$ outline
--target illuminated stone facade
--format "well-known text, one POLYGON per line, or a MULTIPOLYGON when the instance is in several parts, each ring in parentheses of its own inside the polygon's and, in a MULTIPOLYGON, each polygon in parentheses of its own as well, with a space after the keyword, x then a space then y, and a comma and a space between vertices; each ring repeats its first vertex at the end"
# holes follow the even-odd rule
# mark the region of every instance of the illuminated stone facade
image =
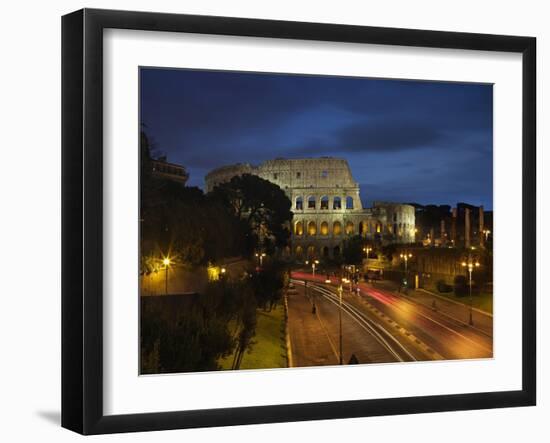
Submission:
POLYGON ((415 215, 414 206, 394 203, 375 202, 372 208, 362 208, 359 185, 354 179, 347 161, 343 159, 328 157, 301 159, 277 159, 267 161, 256 167, 249 164, 239 164, 221 167, 210 172, 205 178, 207 192, 213 190, 216 185, 228 181, 234 176, 247 173, 256 175, 277 185, 284 190, 291 201, 293 213, 291 251, 297 258, 333 257, 341 253, 344 240, 349 236, 361 235, 373 242, 386 243, 414 243, 415 215))

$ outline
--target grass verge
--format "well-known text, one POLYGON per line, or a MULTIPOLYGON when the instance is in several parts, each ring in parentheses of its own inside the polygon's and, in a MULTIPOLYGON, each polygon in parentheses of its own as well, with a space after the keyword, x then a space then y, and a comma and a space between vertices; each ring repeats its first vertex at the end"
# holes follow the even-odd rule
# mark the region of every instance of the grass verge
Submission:
MULTIPOLYGON (((472 306, 485 312, 492 314, 493 312, 493 294, 485 293, 481 293, 472 296, 472 306)), ((453 292, 447 293, 441 293, 437 291, 433 291, 437 294, 441 296, 463 304, 469 306, 470 301, 469 296, 464 296, 460 297, 455 295, 453 292)))
MULTIPOLYGON (((258 309, 257 314, 257 318, 256 333, 253 339, 254 343, 251 350, 247 351, 243 357, 240 369, 255 369, 278 368, 287 367, 285 336, 284 333, 284 307, 282 303, 269 312, 258 309)), ((233 354, 219 361, 222 369, 231 369, 231 365, 233 360, 233 354)))

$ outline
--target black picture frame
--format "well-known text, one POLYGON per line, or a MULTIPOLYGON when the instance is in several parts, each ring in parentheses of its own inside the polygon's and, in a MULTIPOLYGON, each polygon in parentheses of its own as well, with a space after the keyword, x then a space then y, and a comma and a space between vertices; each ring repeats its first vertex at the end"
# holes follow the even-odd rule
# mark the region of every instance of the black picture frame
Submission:
POLYGON ((221 17, 84 9, 62 17, 62 426, 83 434, 94 434, 296 421, 524 406, 536 405, 536 56, 536 38, 526 37, 400 29, 221 17), (522 228, 522 390, 493 392, 299 404, 290 404, 106 416, 103 412, 102 274, 103 258, 103 165, 103 77, 103 30, 108 28, 310 40, 506 52, 522 54, 523 75, 522 120, 523 189, 522 228))

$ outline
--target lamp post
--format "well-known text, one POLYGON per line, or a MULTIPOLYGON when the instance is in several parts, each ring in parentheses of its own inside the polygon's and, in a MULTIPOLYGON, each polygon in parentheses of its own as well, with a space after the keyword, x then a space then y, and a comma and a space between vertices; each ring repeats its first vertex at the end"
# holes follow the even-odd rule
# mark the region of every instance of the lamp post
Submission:
MULTIPOLYGON (((316 265, 320 264, 319 263, 319 260, 312 260, 311 267, 312 267, 312 271, 313 279, 315 276, 316 265)), ((305 263, 307 266, 309 263, 308 259, 305 263)))
POLYGON ((485 229, 482 231, 485 236, 485 241, 487 241, 488 240, 488 236, 492 233, 491 232, 489 229, 485 229))
POLYGON ((412 259, 412 254, 410 253, 402 253, 401 252, 400 257, 404 262, 404 272, 405 276, 404 281, 405 286, 407 286, 407 279, 408 261, 411 257, 412 259))
POLYGON ((363 250, 366 254, 366 258, 368 262, 369 256, 369 252, 373 251, 371 247, 364 247, 363 250))
POLYGON ((263 263, 263 259, 266 255, 266 253, 257 253, 254 255, 258 258, 259 262, 259 266, 261 267, 263 263))
POLYGON ((338 289, 339 295, 339 364, 343 366, 343 345, 342 324, 342 303, 343 289, 342 284, 340 284, 338 289))
POLYGON ((469 325, 473 325, 473 309, 472 286, 472 273, 474 268, 480 266, 480 263, 477 261, 474 262, 471 258, 466 262, 462 262, 462 267, 464 267, 468 269, 469 279, 469 297, 470 301, 469 314, 469 325))
POLYGON ((165 268, 165 295, 168 295, 168 270, 171 263, 171 262, 170 258, 167 257, 163 259, 163 264, 165 268))

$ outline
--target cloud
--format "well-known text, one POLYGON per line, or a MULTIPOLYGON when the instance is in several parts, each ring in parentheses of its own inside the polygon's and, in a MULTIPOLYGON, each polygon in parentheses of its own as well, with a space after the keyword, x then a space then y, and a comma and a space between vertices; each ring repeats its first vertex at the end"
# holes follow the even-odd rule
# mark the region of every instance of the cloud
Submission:
POLYGON ((404 119, 384 121, 378 118, 360 121, 344 127, 325 138, 318 138, 310 140, 304 148, 298 148, 298 151, 310 154, 332 152, 336 151, 343 152, 394 152, 434 146, 445 138, 444 133, 430 125, 422 122, 408 121, 404 119))

